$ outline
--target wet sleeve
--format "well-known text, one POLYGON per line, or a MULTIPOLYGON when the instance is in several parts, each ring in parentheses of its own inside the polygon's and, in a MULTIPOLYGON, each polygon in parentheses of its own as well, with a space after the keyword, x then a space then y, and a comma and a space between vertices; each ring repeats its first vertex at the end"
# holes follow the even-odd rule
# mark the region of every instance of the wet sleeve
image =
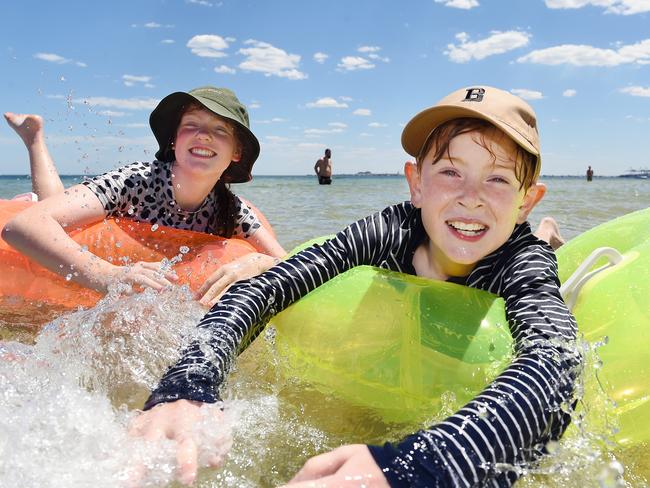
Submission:
POLYGON ((506 301, 506 311, 515 346, 515 360, 483 392, 453 415, 428 429, 417 432, 398 443, 370 447, 371 453, 393 487, 494 486, 504 487, 512 485, 520 475, 522 467, 545 453, 547 443, 560 438, 571 420, 574 383, 581 365, 581 357, 576 344, 577 325, 560 296, 556 261, 552 252, 539 247, 529 252, 523 252, 514 258, 505 271, 500 293, 506 301))
POLYGON ((142 203, 142 194, 146 186, 145 181, 151 174, 150 165, 146 163, 136 162, 81 182, 95 194, 102 204, 109 217, 116 214, 130 215, 138 211, 138 205, 142 203))
POLYGON ((359 264, 373 264, 382 253, 382 249, 390 243, 390 238, 385 235, 389 227, 384 220, 391 218, 391 213, 384 211, 352 224, 334 237, 321 245, 315 245, 280 263, 261 275, 235 284, 205 316, 198 325, 200 337, 183 352, 181 358, 164 376, 145 404, 145 410, 159 403, 183 399, 212 403, 219 400, 218 389, 225 379, 234 359, 262 330, 271 317, 314 289, 341 273, 359 264))

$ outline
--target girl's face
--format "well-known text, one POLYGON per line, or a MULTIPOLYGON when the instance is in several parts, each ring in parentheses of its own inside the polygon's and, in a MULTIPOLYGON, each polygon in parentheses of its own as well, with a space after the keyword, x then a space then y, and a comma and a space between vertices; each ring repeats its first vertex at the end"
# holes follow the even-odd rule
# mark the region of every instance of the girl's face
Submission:
POLYGON ((445 276, 465 276, 471 271, 477 262, 497 249, 507 241, 517 223, 523 223, 537 201, 535 184, 527 191, 519 188, 520 184, 515 175, 515 143, 505 136, 496 138, 490 132, 482 134, 485 145, 481 145, 481 134, 470 132, 455 137, 450 143, 448 152, 440 161, 433 161, 434 147, 423 160, 420 172, 414 167, 406 167, 413 205, 421 209, 423 224, 429 238, 427 254, 432 267, 445 276))
POLYGON ((193 175, 210 178, 216 182, 231 163, 236 165, 241 158, 241 146, 236 137, 233 125, 226 120, 204 109, 199 108, 189 110, 183 114, 176 132, 175 151, 176 167, 193 175))

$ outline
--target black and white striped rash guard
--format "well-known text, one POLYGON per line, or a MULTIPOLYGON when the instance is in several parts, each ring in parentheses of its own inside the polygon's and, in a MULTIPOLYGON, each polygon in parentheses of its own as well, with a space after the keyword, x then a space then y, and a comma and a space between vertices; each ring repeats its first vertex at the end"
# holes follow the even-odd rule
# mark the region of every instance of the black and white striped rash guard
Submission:
MULTIPOLYGON (((532 234, 528 222, 516 226, 509 240, 500 248, 479 262, 464 282, 469 286, 489 291, 503 297, 515 347, 514 361, 483 392, 452 416, 395 444, 368 447, 392 487, 420 486, 424 487, 509 486, 515 482, 522 464, 532 461, 544 452, 547 443, 560 437, 569 424, 574 381, 580 364, 580 356, 575 346, 577 327, 559 293, 556 258, 550 247, 532 234)), ((334 276, 355 266, 365 264, 415 274, 412 261, 415 248, 426 239, 419 210, 406 202, 389 207, 351 225, 323 244, 311 247, 279 264, 256 278, 236 283, 199 323, 208 338, 189 347, 178 362, 165 375, 145 405, 147 410, 158 403, 184 399, 206 402, 218 402, 218 387, 222 384, 235 356, 259 334, 270 317, 334 276)))

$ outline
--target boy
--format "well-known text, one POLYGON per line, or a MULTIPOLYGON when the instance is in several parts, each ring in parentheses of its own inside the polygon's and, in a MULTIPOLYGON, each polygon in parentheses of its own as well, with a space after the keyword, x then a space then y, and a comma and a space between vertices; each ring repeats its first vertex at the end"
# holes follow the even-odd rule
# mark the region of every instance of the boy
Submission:
POLYGON ((310 486, 314 479, 326 486, 340 486, 353 479, 367 486, 510 486, 519 477, 518 466, 539 457, 548 441, 560 438, 571 417, 561 406, 570 402, 580 357, 575 348, 576 324, 560 297, 556 261, 551 248, 533 235, 525 218, 544 194, 543 186, 536 184, 541 162, 535 115, 530 106, 516 96, 491 87, 472 87, 455 92, 413 118, 403 130, 402 143, 407 152, 416 157, 417 166, 407 162, 405 170, 411 193, 411 202, 395 205, 353 224, 322 245, 310 247, 255 279, 236 284, 198 325, 211 333, 208 343, 191 345, 177 364, 169 370, 144 407, 151 410, 138 419, 137 431, 149 437, 165 435, 179 439, 182 481, 192 481, 196 467, 196 447, 189 432, 202 402, 218 402, 217 387, 223 382, 234 355, 260 332, 272 313, 282 309, 332 277, 356 265, 367 264, 441 280, 448 280, 497 293, 505 299, 516 355, 511 365, 475 399, 444 421, 412 435, 394 446, 347 446, 309 460, 293 481, 299 486, 310 486))

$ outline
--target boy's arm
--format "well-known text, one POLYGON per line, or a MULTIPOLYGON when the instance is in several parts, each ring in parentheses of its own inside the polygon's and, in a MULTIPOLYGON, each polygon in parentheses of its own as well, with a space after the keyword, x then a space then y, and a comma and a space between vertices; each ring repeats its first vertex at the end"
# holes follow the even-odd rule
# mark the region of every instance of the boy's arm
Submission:
POLYGON ((577 329, 573 318, 560 297, 556 262, 551 250, 538 246, 534 252, 519 253, 507 266, 500 289, 489 289, 505 297, 508 318, 515 343, 515 357, 511 365, 471 402, 442 422, 408 437, 397 445, 371 446, 371 453, 393 487, 410 486, 482 486, 490 482, 503 486, 511 486, 519 476, 517 468, 543 454, 547 443, 560 437, 569 424, 574 381, 578 373, 581 358, 575 343, 577 329))
POLYGON ((197 327, 205 332, 203 341, 196 341, 183 352, 180 360, 165 375, 146 403, 145 410, 159 403, 183 399, 211 403, 218 401, 218 388, 224 380, 233 359, 240 352, 261 332, 269 319, 292 303, 335 276, 355 266, 362 264, 373 264, 378 261, 391 241, 387 231, 392 214, 388 211, 383 211, 353 224, 322 245, 315 245, 280 263, 257 277, 234 284, 229 290, 201 321, 197 327))

